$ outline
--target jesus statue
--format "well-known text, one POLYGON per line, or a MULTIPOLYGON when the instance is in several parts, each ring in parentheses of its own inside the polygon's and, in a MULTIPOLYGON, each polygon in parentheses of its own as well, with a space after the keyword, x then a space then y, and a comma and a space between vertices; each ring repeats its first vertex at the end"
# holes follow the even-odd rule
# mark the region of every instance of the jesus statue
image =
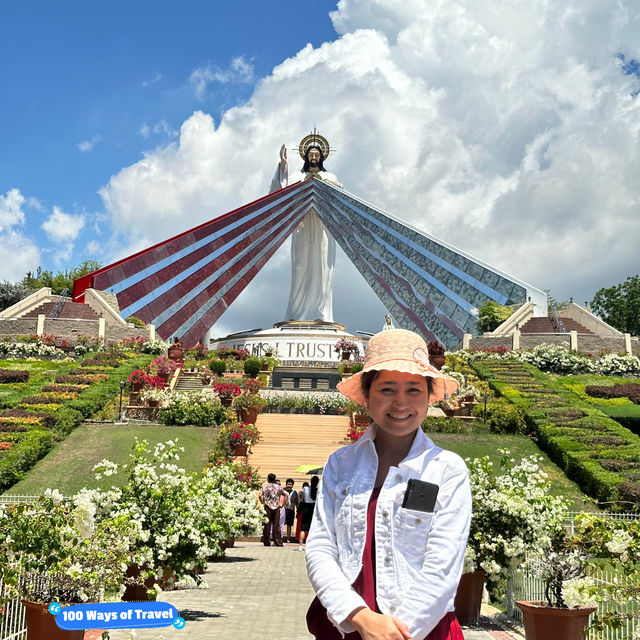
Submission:
MULTIPOLYGON (((335 240, 329 233, 316 213, 310 211, 293 231, 291 255, 292 271, 290 295, 285 320, 297 320, 333 322, 332 294, 336 246, 335 240)), ((325 170, 323 164, 329 153, 329 145, 325 138, 314 132, 300 142, 299 150, 304 163, 300 171, 289 174, 288 169, 286 145, 282 145, 280 152, 280 160, 271 184, 270 193, 293 184, 316 177, 342 188, 335 175, 325 170)))

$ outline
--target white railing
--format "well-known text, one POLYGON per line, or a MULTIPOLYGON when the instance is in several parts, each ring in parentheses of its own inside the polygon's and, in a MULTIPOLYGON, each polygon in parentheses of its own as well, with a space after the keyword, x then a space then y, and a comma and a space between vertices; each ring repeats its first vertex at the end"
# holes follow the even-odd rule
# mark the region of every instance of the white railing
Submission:
POLYGON ((40 496, 36 495, 2 495, 0 498, 0 504, 6 504, 28 502, 26 503, 34 502, 38 500, 40 496))
MULTIPOLYGON (((521 600, 528 601, 545 600, 545 586, 544 581, 533 574, 530 569, 525 567, 514 572, 507 584, 506 603, 507 615, 522 622, 522 614, 514 602, 521 600)), ((640 631, 640 603, 629 602, 625 604, 610 602, 600 602, 598 606, 598 613, 601 615, 612 612, 629 614, 629 619, 625 621, 619 629, 612 629, 606 628, 602 631, 590 630, 587 634, 587 640, 631 640, 638 637, 635 632, 640 631)), ((599 584, 610 584, 615 580, 620 581, 621 577, 606 569, 598 569, 590 576, 599 584)))

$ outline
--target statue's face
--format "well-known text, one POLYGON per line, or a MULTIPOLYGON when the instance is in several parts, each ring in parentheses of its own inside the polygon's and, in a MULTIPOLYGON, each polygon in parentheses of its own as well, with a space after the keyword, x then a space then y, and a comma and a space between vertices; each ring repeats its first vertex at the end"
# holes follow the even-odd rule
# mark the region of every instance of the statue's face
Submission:
POLYGON ((320 151, 317 149, 313 148, 309 151, 308 158, 310 167, 318 167, 320 162, 322 158, 320 151))

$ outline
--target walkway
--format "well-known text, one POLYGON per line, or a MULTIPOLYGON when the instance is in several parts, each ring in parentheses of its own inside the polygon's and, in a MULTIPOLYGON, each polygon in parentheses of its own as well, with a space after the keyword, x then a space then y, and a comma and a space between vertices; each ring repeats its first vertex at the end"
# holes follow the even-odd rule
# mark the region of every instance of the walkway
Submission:
MULTIPOLYGON (((275 637, 281 640, 312 640, 306 629, 305 614, 314 594, 307 578, 303 553, 297 551, 297 545, 289 544, 282 548, 266 547, 256 542, 242 542, 227 551, 227 558, 222 562, 209 564, 207 573, 203 576, 209 585, 208 589, 187 589, 162 593, 158 599, 172 603, 188 623, 180 632, 172 627, 136 631, 135 640, 191 639, 237 640, 241 638, 258 638, 275 637)), ((483 628, 464 628, 464 640, 523 640, 523 636, 513 633, 507 633, 489 619, 483 618, 483 628)), ((129 640, 129 632, 110 631, 111 640, 129 640)))

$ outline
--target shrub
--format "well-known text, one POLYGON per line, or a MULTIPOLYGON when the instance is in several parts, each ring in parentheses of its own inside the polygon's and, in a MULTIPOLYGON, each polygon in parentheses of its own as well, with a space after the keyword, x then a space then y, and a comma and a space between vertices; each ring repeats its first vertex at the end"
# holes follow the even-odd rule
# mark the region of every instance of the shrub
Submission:
POLYGON ((261 359, 257 358, 250 357, 245 360, 243 365, 244 373, 248 375, 253 378, 260 372, 262 364, 261 359))
POLYGON ((7 383, 18 383, 27 382, 29 378, 29 370, 12 370, 0 369, 0 384, 7 383))
POLYGON ((511 404, 503 401, 488 403, 485 416, 484 404, 478 404, 474 409, 474 415, 477 417, 484 417, 489 431, 493 433, 504 434, 523 434, 527 432, 527 428, 524 414, 522 410, 511 404))
POLYGON ((125 322, 132 324, 135 326, 142 328, 146 328, 146 324, 144 321, 137 317, 132 315, 133 316, 126 317, 125 322))
POLYGON ((0 457, 0 491, 4 491, 22 478, 27 470, 31 467, 50 450, 54 443, 54 437, 51 432, 43 430, 33 430, 21 436, 20 442, 14 443, 13 447, 0 457))
POLYGON ((223 407, 218 399, 205 392, 192 392, 188 393, 176 393, 170 398, 168 405, 159 411, 159 419, 163 424, 172 425, 216 426, 227 422, 234 417, 234 413, 228 411, 223 407))
POLYGON ((209 366, 213 374, 220 376, 226 371, 226 364, 224 360, 214 358, 210 361, 209 366))

